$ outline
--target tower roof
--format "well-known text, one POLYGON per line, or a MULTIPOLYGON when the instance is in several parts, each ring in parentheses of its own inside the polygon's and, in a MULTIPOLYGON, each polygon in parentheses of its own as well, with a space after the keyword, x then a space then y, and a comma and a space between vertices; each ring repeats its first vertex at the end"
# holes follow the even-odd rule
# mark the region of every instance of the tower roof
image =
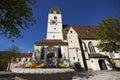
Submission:
POLYGON ((49 12, 50 13, 52 13, 61 14, 60 10, 55 6, 51 8, 49 12))

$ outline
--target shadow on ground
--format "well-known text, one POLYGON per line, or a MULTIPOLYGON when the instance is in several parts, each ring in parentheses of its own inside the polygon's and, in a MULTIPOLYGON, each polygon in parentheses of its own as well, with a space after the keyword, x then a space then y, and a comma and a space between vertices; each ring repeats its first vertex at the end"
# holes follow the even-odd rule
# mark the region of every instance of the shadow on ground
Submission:
POLYGON ((13 73, 4 72, 0 72, 0 80, 14 80, 15 76, 13 73))
POLYGON ((87 71, 78 71, 80 72, 76 72, 73 78, 77 77, 89 79, 87 78, 94 76, 93 74, 87 71))

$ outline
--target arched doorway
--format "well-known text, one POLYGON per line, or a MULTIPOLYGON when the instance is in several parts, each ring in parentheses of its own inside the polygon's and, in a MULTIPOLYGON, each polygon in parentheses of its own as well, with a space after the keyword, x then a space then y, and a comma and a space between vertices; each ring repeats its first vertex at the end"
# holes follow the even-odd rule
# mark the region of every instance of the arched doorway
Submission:
POLYGON ((48 55, 47 53, 47 62, 53 62, 54 58, 55 60, 55 55, 53 53, 49 53, 48 55))
POLYGON ((103 59, 99 59, 98 62, 101 70, 107 70, 107 67, 104 60, 103 59))

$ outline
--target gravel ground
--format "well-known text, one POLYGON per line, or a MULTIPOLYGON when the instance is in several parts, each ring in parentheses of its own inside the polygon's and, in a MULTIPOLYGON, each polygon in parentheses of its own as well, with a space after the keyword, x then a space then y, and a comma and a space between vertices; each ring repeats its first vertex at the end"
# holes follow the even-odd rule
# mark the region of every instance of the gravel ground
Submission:
MULTIPOLYGON (((95 72, 92 71, 90 72, 76 72, 75 75, 74 75, 72 80, 120 80, 120 72, 118 71, 93 71, 95 72)), ((14 80, 15 76, 14 77, 13 73, 9 72, 0 72, 0 80, 14 80)))

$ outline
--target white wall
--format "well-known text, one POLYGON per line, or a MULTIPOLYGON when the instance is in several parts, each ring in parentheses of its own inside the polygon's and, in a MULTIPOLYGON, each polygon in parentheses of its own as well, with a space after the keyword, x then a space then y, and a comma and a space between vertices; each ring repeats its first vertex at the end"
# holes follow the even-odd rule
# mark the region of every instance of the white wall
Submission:
POLYGON ((80 47, 78 38, 78 34, 75 32, 73 28, 69 28, 71 29, 69 30, 67 36, 68 44, 68 48, 78 48, 79 50, 80 47), (72 33, 71 34, 71 32, 72 32, 72 33))
POLYGON ((48 33, 47 35, 47 39, 63 39, 62 34, 60 33, 48 33))
POLYGON ((63 40, 62 27, 62 18, 61 14, 48 14, 48 21, 47 34, 47 39, 62 39, 63 40), (54 16, 58 17, 57 18, 56 22, 57 20, 57 24, 50 24, 51 20, 54 20, 54 16))
POLYGON ((91 69, 96 71, 97 70, 101 70, 99 65, 98 60, 100 59, 104 60, 107 67, 107 70, 112 70, 112 68, 109 62, 107 61, 103 58, 90 58, 92 59, 88 60, 87 64, 88 62, 88 69, 91 69))
POLYGON ((64 60, 63 63, 67 65, 69 67, 70 66, 69 57, 68 50, 68 46, 64 46, 66 45, 62 46, 61 47, 62 52, 63 56, 62 59, 64 60))
POLYGON ((71 65, 72 65, 76 62, 80 62, 81 66, 84 67, 83 60, 82 56, 79 42, 78 35, 74 30, 72 27, 71 27, 69 31, 68 30, 67 38, 68 44, 68 48, 70 60, 71 65))
POLYGON ((100 70, 99 64, 98 63, 98 59, 93 59, 95 58, 91 59, 90 60, 90 68, 93 70, 100 70))
MULTIPOLYGON (((85 44, 87 48, 88 53, 90 53, 88 45, 89 42, 92 42, 95 48, 96 53, 100 53, 104 55, 105 55, 105 52, 102 52, 96 47, 99 42, 99 40, 82 40, 85 44)), ((85 47, 84 45, 84 50, 86 50, 85 47)))
POLYGON ((48 21, 49 23, 51 19, 54 19, 54 16, 57 16, 57 22, 62 22, 62 14, 57 14, 49 13, 48 16, 48 21))

